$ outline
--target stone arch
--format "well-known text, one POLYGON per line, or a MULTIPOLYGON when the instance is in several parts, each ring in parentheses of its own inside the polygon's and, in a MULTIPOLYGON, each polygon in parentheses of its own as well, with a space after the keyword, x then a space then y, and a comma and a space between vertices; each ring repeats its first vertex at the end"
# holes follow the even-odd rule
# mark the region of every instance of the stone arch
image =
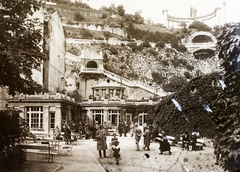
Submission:
POLYGON ((205 49, 199 49, 194 52, 193 53, 193 54, 196 59, 200 59, 203 60, 211 57, 214 56, 215 52, 213 49, 209 48, 205 49))
POLYGON ((86 68, 97 68, 97 63, 94 61, 89 61, 86 66, 86 68))
POLYGON ((196 32, 191 35, 189 39, 190 42, 195 43, 204 43, 211 42, 216 43, 217 41, 214 35, 208 32, 200 31, 201 32, 196 32))

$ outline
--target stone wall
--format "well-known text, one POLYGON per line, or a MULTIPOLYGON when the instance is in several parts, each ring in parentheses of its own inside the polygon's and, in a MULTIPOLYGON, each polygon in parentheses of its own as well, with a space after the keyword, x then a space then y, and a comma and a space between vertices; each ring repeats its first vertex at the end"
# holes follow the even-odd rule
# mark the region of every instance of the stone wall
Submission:
POLYGON ((103 26, 102 24, 98 24, 90 23, 92 24, 86 23, 80 23, 78 24, 72 24, 74 25, 67 24, 63 24, 63 26, 68 27, 70 27, 84 29, 98 31, 104 32, 108 32, 122 36, 126 36, 126 34, 123 29, 119 28, 115 28, 107 26, 103 26))

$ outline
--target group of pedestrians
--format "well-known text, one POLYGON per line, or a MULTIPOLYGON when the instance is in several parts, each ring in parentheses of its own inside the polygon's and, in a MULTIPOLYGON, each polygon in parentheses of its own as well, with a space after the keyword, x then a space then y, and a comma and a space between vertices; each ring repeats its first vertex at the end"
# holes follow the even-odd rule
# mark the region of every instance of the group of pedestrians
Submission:
MULTIPOLYGON (((135 124, 134 132, 135 136, 136 150, 136 151, 140 151, 139 144, 141 137, 143 136, 144 139, 143 140, 144 144, 143 149, 149 151, 150 151, 150 144, 152 140, 152 133, 149 128, 149 126, 144 127, 144 131, 142 134, 142 130, 139 128, 138 124, 135 124)), ((163 152, 168 151, 170 155, 172 154, 170 145, 168 141, 167 135, 164 133, 163 133, 159 140, 159 146, 160 154, 163 154, 163 152)))
POLYGON ((197 150, 197 139, 199 136, 199 132, 192 132, 192 133, 191 137, 186 130, 182 135, 181 137, 182 141, 182 150, 186 150, 184 149, 188 150, 195 151, 197 150))

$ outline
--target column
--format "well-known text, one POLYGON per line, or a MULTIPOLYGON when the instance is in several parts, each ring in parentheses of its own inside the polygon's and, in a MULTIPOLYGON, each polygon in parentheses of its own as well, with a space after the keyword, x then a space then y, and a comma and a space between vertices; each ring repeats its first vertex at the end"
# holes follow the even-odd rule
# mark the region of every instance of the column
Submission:
POLYGON ((109 121, 108 120, 108 109, 104 109, 103 111, 104 117, 103 122, 109 121))
POLYGON ((71 111, 71 106, 69 106, 71 105, 67 106, 66 117, 67 115, 67 123, 70 119, 70 122, 72 120, 71 111))
POLYGON ((123 95, 123 91, 122 90, 118 90, 120 91, 119 96, 120 99, 122 99, 123 95))
POLYGON ((44 105, 43 108, 43 126, 44 132, 45 130, 48 134, 49 136, 50 132, 49 134, 50 130, 50 126, 49 113, 49 105, 44 105))
POLYGON ((108 95, 107 99, 108 97, 108 100, 110 95, 109 94, 109 89, 107 87, 106 91, 106 95, 108 95))
POLYGON ((62 125, 61 127, 62 123, 62 119, 61 110, 61 105, 56 105, 55 108, 55 125, 58 125, 61 130, 62 125))
MULTIPOLYGON (((87 109, 87 117, 89 118, 90 122, 90 124, 93 120, 93 115, 91 114, 91 110, 89 109, 87 109)), ((84 122, 85 122, 85 121, 84 120, 84 122)))

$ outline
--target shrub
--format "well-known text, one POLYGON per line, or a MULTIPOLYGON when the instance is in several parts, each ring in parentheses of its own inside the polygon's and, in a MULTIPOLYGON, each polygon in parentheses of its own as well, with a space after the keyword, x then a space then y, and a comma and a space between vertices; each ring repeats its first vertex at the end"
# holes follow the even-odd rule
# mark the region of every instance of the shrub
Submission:
POLYGON ((165 48, 165 43, 161 41, 160 41, 156 43, 155 47, 162 49, 165 48))
POLYGON ((83 29, 80 31, 81 36, 84 38, 93 38, 93 35, 89 30, 83 29))
POLYGON ((0 111, 0 141, 1 139, 0 146, 0 164, 1 170, 5 171, 11 171, 11 170, 19 168, 23 163, 25 159, 25 157, 24 152, 16 147, 16 143, 19 143, 24 140, 25 136, 25 127, 26 123, 25 122, 19 115, 19 111, 11 110, 4 110, 0 111))
POLYGON ((85 19, 83 15, 78 12, 75 12, 74 15, 74 20, 79 21, 81 21, 85 19))
POLYGON ((177 50, 181 52, 186 52, 187 50, 186 46, 182 44, 180 44, 179 46, 178 44, 177 50))
POLYGON ((113 55, 117 55, 118 53, 117 49, 113 46, 110 47, 110 51, 113 55))
POLYGON ((188 64, 189 65, 185 65, 185 68, 189 70, 190 71, 191 71, 195 68, 194 67, 188 64))
POLYGON ((101 17, 104 19, 107 18, 107 13, 103 13, 101 17))
POLYGON ((184 71, 184 76, 188 79, 192 78, 191 77, 190 73, 187 71, 185 73, 184 71))

